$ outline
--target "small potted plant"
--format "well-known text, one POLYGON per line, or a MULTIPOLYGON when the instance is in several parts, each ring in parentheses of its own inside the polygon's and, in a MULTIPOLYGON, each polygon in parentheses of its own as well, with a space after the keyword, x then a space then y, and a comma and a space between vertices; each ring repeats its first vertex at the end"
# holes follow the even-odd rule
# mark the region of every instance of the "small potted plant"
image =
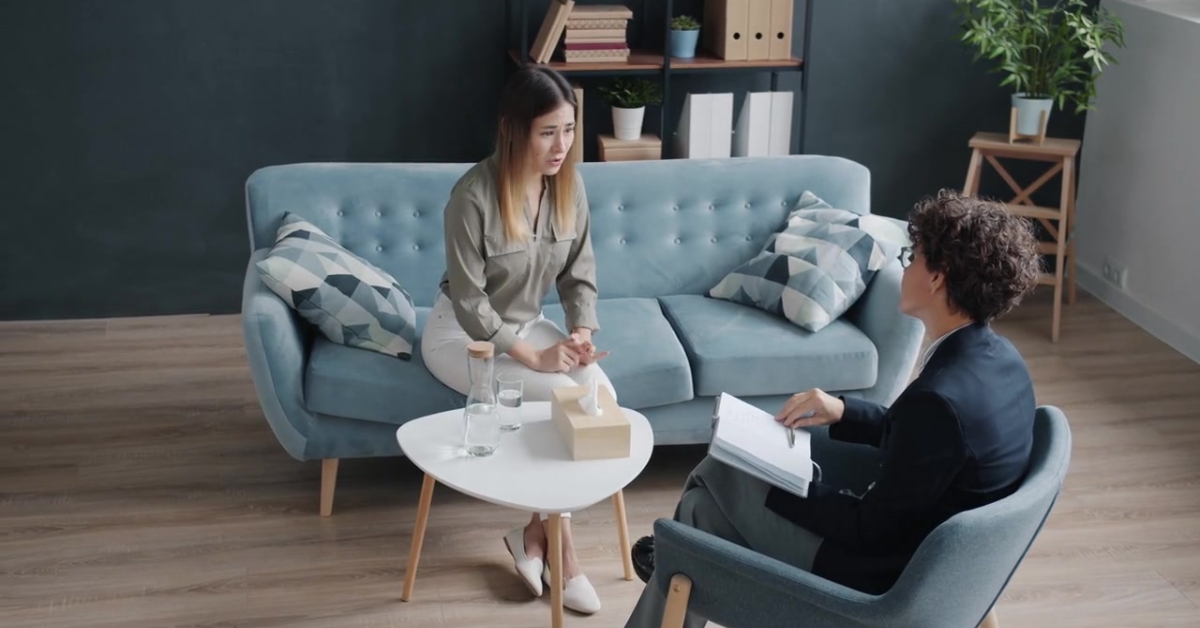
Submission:
POLYGON ((599 88, 604 100, 612 107, 614 135, 617 139, 626 140, 640 139, 646 105, 661 103, 661 94, 658 84, 644 78, 622 77, 599 88))
POLYGON ((1038 136, 1042 114, 1048 120, 1054 104, 1064 111, 1068 102, 1075 104, 1076 114, 1094 108, 1095 80, 1105 66, 1116 62, 1110 50, 1104 48, 1107 41, 1118 47, 1124 47, 1123 24, 1107 10, 1085 0, 1059 0, 1044 5, 1037 0, 954 0, 964 21, 965 32, 961 40, 976 48, 975 61, 985 57, 995 64, 993 71, 1007 75, 999 85, 1013 87, 1011 106, 1017 110, 1016 135, 1038 136))
POLYGON ((696 19, 689 15, 681 15, 672 19, 671 26, 670 51, 672 56, 678 58, 694 58, 698 42, 701 25, 696 19))

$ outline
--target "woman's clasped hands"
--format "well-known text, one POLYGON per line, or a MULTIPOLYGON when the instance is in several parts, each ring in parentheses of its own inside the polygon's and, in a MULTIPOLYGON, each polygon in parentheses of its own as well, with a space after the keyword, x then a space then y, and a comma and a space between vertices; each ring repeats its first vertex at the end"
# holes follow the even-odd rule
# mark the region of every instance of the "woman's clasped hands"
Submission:
POLYGON ((546 372, 568 372, 578 366, 587 366, 599 361, 608 355, 610 351, 597 352, 595 345, 591 341, 590 330, 584 329, 576 329, 571 335, 548 348, 541 350, 538 355, 537 369, 546 372))

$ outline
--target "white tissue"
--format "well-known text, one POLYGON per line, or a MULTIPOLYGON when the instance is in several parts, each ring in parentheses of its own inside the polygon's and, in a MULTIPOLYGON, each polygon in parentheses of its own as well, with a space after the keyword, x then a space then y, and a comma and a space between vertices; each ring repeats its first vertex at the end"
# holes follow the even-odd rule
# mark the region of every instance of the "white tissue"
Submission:
POLYGON ((584 413, 591 416, 598 416, 603 413, 598 403, 598 381, 593 381, 589 392, 579 399, 580 406, 584 413))

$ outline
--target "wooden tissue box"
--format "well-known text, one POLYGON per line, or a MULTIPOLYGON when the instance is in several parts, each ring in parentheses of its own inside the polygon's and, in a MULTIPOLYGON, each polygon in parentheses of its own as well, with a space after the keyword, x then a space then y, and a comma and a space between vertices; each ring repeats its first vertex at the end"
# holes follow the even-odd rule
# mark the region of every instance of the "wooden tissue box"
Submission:
POLYGON ((578 400, 589 392, 588 386, 553 388, 551 403, 552 419, 573 460, 586 460, 624 458, 631 455, 631 424, 606 386, 598 387, 598 404, 603 413, 597 417, 585 414, 578 400))

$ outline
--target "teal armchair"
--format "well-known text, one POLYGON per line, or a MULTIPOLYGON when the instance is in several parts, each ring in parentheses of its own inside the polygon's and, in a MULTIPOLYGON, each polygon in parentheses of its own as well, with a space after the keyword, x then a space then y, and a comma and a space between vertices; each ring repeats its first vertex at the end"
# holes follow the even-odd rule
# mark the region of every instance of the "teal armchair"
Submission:
POLYGON ((1031 468, 1018 491, 1001 501, 957 515, 942 524, 927 537, 893 588, 878 596, 853 590, 683 524, 662 518, 654 523, 656 568, 648 586, 657 586, 668 598, 663 628, 680 628, 686 609, 728 628, 971 628, 982 625, 999 626, 992 609, 1048 517, 1065 479, 1070 460, 1071 436, 1065 414, 1051 405, 1037 408, 1031 468))

